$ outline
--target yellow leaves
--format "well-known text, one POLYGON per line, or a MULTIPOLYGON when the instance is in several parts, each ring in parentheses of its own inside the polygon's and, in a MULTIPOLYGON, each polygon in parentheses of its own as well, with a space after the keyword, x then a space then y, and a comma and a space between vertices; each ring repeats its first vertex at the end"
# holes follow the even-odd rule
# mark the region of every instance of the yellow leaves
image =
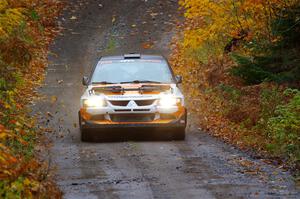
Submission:
POLYGON ((24 22, 25 17, 22 13, 24 9, 22 8, 14 8, 10 9, 6 9, 2 14, 0 12, 0 33, 2 32, 4 34, 0 34, 0 40, 1 38, 1 37, 6 36, 6 37, 11 33, 17 28, 19 27, 22 22, 24 22))
POLYGON ((39 182, 36 181, 28 178, 24 178, 26 179, 23 181, 24 186, 29 187, 32 191, 36 191, 38 190, 40 186, 39 182))
POLYGON ((52 104, 56 103, 58 99, 57 96, 51 96, 51 100, 50 98, 51 104, 52 104))
POLYGON ((31 181, 27 178, 25 178, 25 180, 23 182, 25 186, 30 186, 31 185, 31 181))
POLYGON ((190 51, 196 51, 197 53, 202 55, 203 60, 208 58, 206 57, 212 54, 217 55, 224 53, 224 48, 232 38, 241 38, 240 33, 245 31, 246 35, 242 39, 246 41, 255 37, 257 39, 261 37, 269 37, 270 33, 271 19, 275 16, 276 12, 279 12, 287 6, 297 2, 297 0, 289 0, 285 1, 273 0, 266 1, 258 0, 221 0, 217 1, 205 0, 180 0, 179 3, 185 10, 185 16, 187 21, 184 33, 184 47, 190 51))
MULTIPOLYGON (((7 130, 4 126, 0 124, 0 141, 6 140, 8 138, 12 137, 12 136, 9 130, 7 130)), ((1 145, 0 147, 1 149, 1 145)))
MULTIPOLYGON (((57 0, 0 0, 0 60, 1 76, 0 85, 6 89, 1 89, 0 112, 0 166, 1 196, 7 198, 14 198, 18 197, 29 198, 34 194, 41 195, 41 198, 47 194, 54 195, 58 194, 49 182, 44 182, 40 183, 39 180, 45 178, 44 174, 45 170, 40 163, 36 161, 32 151, 34 150, 35 138, 38 133, 34 127, 34 119, 29 116, 24 108, 32 99, 35 94, 32 90, 37 86, 43 75, 47 58, 47 48, 55 33, 55 21, 60 9, 60 5, 57 0)), ((51 102, 55 102, 57 98, 53 97, 51 102)))
POLYGON ((0 140, 4 140, 9 137, 9 133, 8 135, 5 131, 1 131, 0 134, 0 140))
POLYGON ((7 8, 8 4, 9 3, 5 0, 1 0, 0 3, 0 12, 1 12, 7 8))
POLYGON ((0 39, 3 38, 7 37, 8 35, 7 34, 1 26, 0 29, 0 39))
POLYGON ((184 46, 193 50, 203 51, 201 53, 204 59, 211 54, 218 54, 225 44, 228 39, 229 35, 228 30, 232 30, 236 26, 234 22, 235 18, 231 13, 232 13, 231 1, 226 0, 215 2, 207 0, 202 1, 188 0, 183 1, 180 2, 186 9, 186 17, 190 19, 188 26, 185 31, 184 46))

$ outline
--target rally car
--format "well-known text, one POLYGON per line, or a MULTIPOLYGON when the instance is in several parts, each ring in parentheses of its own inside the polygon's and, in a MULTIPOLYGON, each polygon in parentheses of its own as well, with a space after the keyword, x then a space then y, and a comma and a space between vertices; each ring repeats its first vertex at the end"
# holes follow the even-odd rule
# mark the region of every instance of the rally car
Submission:
POLYGON ((167 61, 163 56, 153 55, 126 54, 119 56, 110 56, 102 57, 93 69, 90 77, 83 77, 83 85, 87 87, 80 100, 79 123, 82 141, 88 141, 93 138, 90 131, 95 130, 98 136, 108 133, 110 129, 135 128, 160 129, 162 135, 165 129, 170 129, 173 135, 172 139, 181 140, 185 138, 185 130, 187 122, 187 113, 185 105, 184 97, 178 86, 182 81, 181 76, 175 76, 167 61))

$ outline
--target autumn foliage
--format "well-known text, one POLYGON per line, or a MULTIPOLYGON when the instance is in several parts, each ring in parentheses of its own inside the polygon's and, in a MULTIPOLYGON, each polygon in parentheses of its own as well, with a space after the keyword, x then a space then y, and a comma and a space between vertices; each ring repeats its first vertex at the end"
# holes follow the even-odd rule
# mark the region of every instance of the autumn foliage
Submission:
POLYGON ((177 72, 181 73, 185 79, 184 90, 193 98, 190 102, 193 111, 198 113, 201 128, 216 136, 221 137, 226 141, 234 144, 245 150, 254 151, 261 157, 271 157, 288 165, 295 170, 299 170, 300 160, 300 103, 299 98, 300 62, 299 58, 300 46, 300 0, 222 0, 218 1, 204 0, 180 0, 179 4, 185 13, 185 21, 182 30, 172 45, 173 51, 171 58, 171 62, 177 72))
POLYGON ((46 61, 48 46, 51 40, 56 33, 56 25, 55 21, 60 9, 60 3, 56 0, 1 0, 0 3, 0 105, 0 198, 38 198, 59 197, 60 195, 56 188, 47 178, 48 174, 44 164, 36 159, 34 153, 38 130, 35 126, 33 118, 29 115, 28 104, 32 101, 35 94, 35 89, 39 84, 43 77, 46 61))

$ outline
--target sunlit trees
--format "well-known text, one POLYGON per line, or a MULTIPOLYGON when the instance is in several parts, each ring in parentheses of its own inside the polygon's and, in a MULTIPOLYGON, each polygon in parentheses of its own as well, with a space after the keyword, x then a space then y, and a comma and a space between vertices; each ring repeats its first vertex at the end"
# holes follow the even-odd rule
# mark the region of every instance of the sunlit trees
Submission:
POLYGON ((266 45, 270 42, 274 42, 278 40, 277 36, 272 33, 272 26, 273 20, 277 18, 283 11, 295 5, 299 5, 299 0, 214 0, 180 0, 180 4, 185 10, 185 16, 187 19, 187 27, 184 33, 184 46, 197 52, 203 56, 199 56, 203 59, 207 59, 208 56, 219 55, 225 52, 231 52, 241 41, 246 42, 251 42, 255 41, 260 43, 260 45, 266 45))

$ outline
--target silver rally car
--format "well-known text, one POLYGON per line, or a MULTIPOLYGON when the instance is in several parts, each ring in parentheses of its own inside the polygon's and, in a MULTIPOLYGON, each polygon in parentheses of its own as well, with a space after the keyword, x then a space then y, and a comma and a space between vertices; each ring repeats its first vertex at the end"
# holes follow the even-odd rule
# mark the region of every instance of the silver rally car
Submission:
POLYGON ((112 128, 135 128, 160 129, 163 135, 165 129, 171 129, 172 139, 181 140, 185 138, 185 131, 187 120, 187 112, 185 106, 184 97, 178 86, 183 79, 179 76, 175 76, 166 59, 161 56, 153 55, 128 54, 120 56, 112 56, 102 57, 92 71, 90 77, 83 77, 83 84, 86 89, 80 100, 79 123, 82 141, 90 141, 93 139, 92 130, 96 130, 97 136, 105 135, 112 128))

